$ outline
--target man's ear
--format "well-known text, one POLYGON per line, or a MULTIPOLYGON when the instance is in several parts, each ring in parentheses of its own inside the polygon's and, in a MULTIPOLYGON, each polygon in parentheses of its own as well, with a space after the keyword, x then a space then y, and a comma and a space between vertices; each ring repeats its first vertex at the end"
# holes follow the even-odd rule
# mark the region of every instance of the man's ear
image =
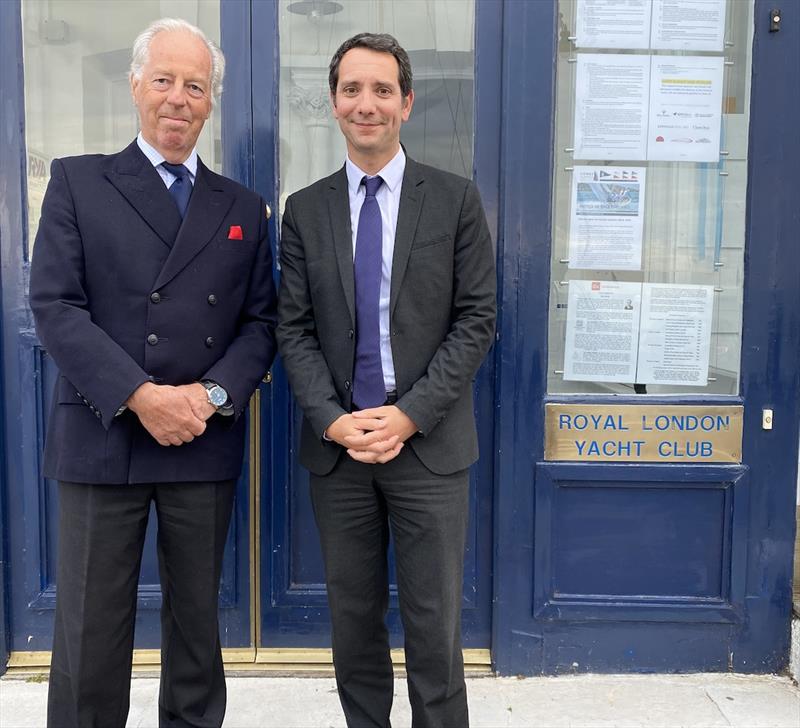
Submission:
POLYGON ((334 118, 338 119, 338 115, 335 95, 332 91, 329 95, 332 111, 334 118))
POLYGON ((404 122, 407 121, 410 115, 413 104, 414 98, 414 94, 413 90, 410 90, 408 95, 403 99, 402 110, 402 119, 404 122))

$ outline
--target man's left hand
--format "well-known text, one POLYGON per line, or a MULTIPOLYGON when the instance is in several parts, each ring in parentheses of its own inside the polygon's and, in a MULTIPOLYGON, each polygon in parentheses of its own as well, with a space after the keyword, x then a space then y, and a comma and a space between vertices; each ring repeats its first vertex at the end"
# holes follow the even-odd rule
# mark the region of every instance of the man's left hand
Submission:
POLYGON ((208 400, 207 390, 203 384, 197 382, 190 384, 176 387, 186 398, 194 415, 203 421, 207 421, 210 417, 216 413, 216 409, 208 400))
POLYGON ((418 431, 417 426, 406 414, 395 405, 388 405, 379 407, 356 411, 351 414, 357 420, 377 419, 383 422, 384 426, 381 430, 384 439, 388 439, 397 435, 397 445, 390 451, 382 455, 366 450, 348 450, 348 454, 354 459, 365 463, 387 462, 397 456, 402 448, 402 443, 418 431))

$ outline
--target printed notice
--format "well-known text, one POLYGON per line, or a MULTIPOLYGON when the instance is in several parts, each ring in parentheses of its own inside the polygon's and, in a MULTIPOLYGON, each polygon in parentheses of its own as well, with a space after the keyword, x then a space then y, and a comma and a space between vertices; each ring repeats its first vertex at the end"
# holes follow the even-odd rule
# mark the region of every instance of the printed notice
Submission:
POLYGON ((722 51, 724 46, 726 0, 653 0, 651 46, 654 49, 705 51, 722 51))
MULTIPOLYGON (((576 81, 576 113, 574 133, 574 158, 586 160, 644 160, 646 152, 647 116, 650 76, 650 57, 641 55, 579 54, 577 58, 576 81)), ((681 61, 687 59, 670 59, 681 61)))
POLYGON ((637 381, 643 383, 703 386, 707 383, 714 297, 713 286, 644 283, 642 287, 642 309, 637 381))
POLYGON ((565 349, 564 380, 583 381, 633 383, 635 379, 641 287, 640 283, 570 280, 569 291, 565 349))
POLYGON ((645 49, 649 47, 652 5, 650 0, 577 0, 576 15, 576 47, 645 49))
POLYGON ((650 83, 650 108, 647 153, 647 160, 664 161, 715 162, 719 160, 724 61, 722 57, 698 57, 652 56, 652 66, 650 83))
POLYGON ((573 174, 572 200, 569 245, 569 269, 616 270, 641 270, 644 199, 646 168, 575 166, 573 174))

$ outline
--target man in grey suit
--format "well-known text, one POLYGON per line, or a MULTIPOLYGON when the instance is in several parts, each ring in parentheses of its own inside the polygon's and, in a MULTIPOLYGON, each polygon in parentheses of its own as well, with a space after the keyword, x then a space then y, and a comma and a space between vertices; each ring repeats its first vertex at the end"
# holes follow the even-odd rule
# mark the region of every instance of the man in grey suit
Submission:
POLYGON ((385 616, 388 604, 387 550, 390 528, 394 540, 409 689, 415 728, 468 726, 468 715, 460 637, 463 561, 468 512, 468 469, 478 456, 471 381, 492 342, 496 310, 493 248, 477 190, 471 181, 412 161, 400 146, 400 129, 413 108, 412 72, 406 52, 388 35, 360 34, 346 41, 332 57, 329 79, 333 111, 347 142, 347 161, 340 171, 288 197, 283 218, 278 343, 290 381, 304 415, 299 461, 311 471, 311 493, 322 545, 332 623, 333 654, 340 698, 349 727, 388 726, 393 694, 393 678, 385 616))

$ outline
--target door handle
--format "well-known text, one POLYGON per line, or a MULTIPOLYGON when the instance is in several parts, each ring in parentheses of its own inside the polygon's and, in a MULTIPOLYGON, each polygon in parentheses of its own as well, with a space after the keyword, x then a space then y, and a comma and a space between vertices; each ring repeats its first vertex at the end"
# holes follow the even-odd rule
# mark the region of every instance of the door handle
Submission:
POLYGON ((265 207, 266 219, 271 219, 272 213, 272 212, 271 208, 269 204, 265 204, 265 207))

